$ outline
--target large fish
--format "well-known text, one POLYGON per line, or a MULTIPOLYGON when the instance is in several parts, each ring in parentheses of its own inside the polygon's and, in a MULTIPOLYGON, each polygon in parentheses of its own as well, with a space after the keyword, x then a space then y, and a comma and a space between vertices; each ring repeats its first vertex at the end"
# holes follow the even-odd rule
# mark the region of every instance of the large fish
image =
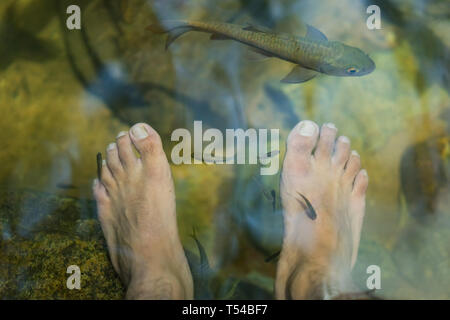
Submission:
POLYGON ((375 64, 369 56, 358 48, 352 47, 338 41, 329 41, 325 35, 314 27, 307 25, 307 31, 304 37, 285 33, 277 33, 267 28, 250 25, 244 26, 226 23, 191 21, 162 21, 162 26, 152 25, 148 29, 156 33, 168 33, 166 48, 181 35, 190 31, 197 31, 211 33, 211 40, 235 40, 251 47, 251 49, 266 57, 275 57, 296 64, 292 71, 281 81, 287 83, 300 83, 310 80, 320 73, 335 76, 361 76, 371 73, 375 68, 375 64))

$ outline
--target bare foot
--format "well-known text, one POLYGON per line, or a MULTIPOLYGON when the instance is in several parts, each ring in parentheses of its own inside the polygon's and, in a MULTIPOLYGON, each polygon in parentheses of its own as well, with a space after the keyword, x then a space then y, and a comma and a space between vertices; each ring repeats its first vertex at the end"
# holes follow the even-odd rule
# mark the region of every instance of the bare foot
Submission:
POLYGON ((127 288, 127 299, 193 299, 193 282, 186 258, 179 238, 176 220, 176 211, 174 187, 169 164, 163 151, 160 137, 154 129, 145 124, 136 124, 127 132, 120 132, 115 143, 111 143, 107 149, 107 159, 103 164, 101 181, 94 181, 94 193, 97 203, 99 217, 106 240, 113 265, 127 288), (136 156, 133 150, 133 144, 141 156, 136 156))
POLYGON ((340 136, 335 143, 337 129, 331 124, 323 125, 319 137, 319 127, 313 121, 301 121, 289 134, 281 179, 281 195, 284 212, 284 235, 282 251, 278 262, 275 289, 276 299, 320 299, 354 291, 350 277, 351 270, 356 260, 365 207, 365 195, 368 183, 368 177, 365 170, 360 170, 360 159, 358 153, 350 151, 350 142, 348 138, 340 136), (306 212, 307 205, 301 194, 309 200, 317 215, 314 221, 306 212))

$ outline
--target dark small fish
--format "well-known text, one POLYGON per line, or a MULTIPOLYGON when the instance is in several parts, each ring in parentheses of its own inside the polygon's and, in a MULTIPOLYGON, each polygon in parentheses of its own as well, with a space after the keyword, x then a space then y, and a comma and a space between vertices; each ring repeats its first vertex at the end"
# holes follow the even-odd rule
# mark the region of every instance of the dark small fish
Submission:
POLYGON ((102 156, 101 152, 98 152, 96 157, 97 161, 97 174, 99 182, 101 180, 102 164, 102 156))
POLYGON ((281 152, 278 150, 273 150, 262 156, 260 156, 260 159, 264 159, 263 160, 271 158, 276 156, 281 152))
MULTIPOLYGON (((316 211, 314 209, 310 202, 305 196, 300 193, 297 192, 304 200, 306 202, 306 206, 305 210, 307 215, 311 220, 315 220, 317 217, 316 211)), ((303 202, 302 205, 304 205, 303 202)))
POLYGON ((281 252, 282 251, 278 251, 276 252, 265 259, 266 264, 267 263, 272 261, 278 258, 281 252))
POLYGON ((207 164, 224 164, 233 159, 235 155, 234 154, 230 156, 227 159, 226 155, 222 156, 219 155, 221 154, 216 154, 215 150, 211 153, 211 157, 208 156, 203 154, 203 152, 200 154, 193 152, 191 154, 191 158, 195 160, 201 161, 207 164))
POLYGON ((206 251, 201 243, 198 239, 196 234, 196 230, 194 227, 191 236, 195 240, 199 254, 199 262, 196 257, 192 256, 191 257, 190 267, 194 281, 194 286, 195 298, 200 300, 205 299, 211 299, 215 296, 211 288, 211 282, 213 278, 216 273, 216 271, 212 269, 209 263, 206 251))
POLYGON ((266 190, 263 184, 254 176, 253 178, 257 183, 260 187, 262 191, 265 198, 272 203, 273 210, 275 213, 276 209, 276 192, 273 188, 270 192, 270 193, 266 190))
POLYGON ((272 203, 274 213, 276 210, 276 192, 273 188, 271 191, 271 195, 273 200, 272 203))
POLYGON ((197 238, 195 228, 193 228, 193 233, 191 236, 194 240, 196 243, 199 252, 200 258, 200 272, 202 277, 206 277, 209 272, 210 274, 210 267, 206 252, 206 251, 203 246, 197 238))

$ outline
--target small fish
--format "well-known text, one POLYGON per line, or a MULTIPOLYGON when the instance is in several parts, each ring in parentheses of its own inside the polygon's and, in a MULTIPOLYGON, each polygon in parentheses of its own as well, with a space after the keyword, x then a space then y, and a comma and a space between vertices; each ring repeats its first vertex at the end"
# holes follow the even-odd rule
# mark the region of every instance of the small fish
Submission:
MULTIPOLYGON (((305 196, 300 193, 297 192, 303 199, 306 203, 306 206, 305 211, 307 215, 311 220, 315 220, 317 217, 316 211, 314 209, 310 202, 305 196)), ((303 202, 302 205, 304 205, 303 202)))
POLYGON ((203 154, 204 153, 200 154, 193 152, 191 154, 191 158, 200 161, 204 162, 207 164, 224 164, 234 159, 235 155, 235 154, 232 155, 228 157, 228 158, 223 155, 217 154, 217 156, 215 151, 211 152, 211 157, 208 156, 203 154))
POLYGON ((272 207, 274 213, 276 210, 276 192, 273 188, 270 193, 272 198, 272 207))
POLYGON ((210 40, 234 40, 249 46, 251 50, 265 57, 273 57, 290 62, 296 65, 288 75, 280 81, 287 83, 300 83, 305 82, 320 74, 335 76, 362 76, 371 73, 375 68, 375 64, 369 56, 358 48, 352 47, 338 41, 329 41, 323 33, 308 24, 306 34, 302 36, 274 32, 268 28, 251 25, 243 26, 227 23, 216 22, 186 21, 167 20, 161 22, 163 26, 151 25, 147 28, 154 33, 168 33, 166 48, 179 37, 189 31, 197 31, 211 34, 210 40))
POLYGON ((96 157, 97 163, 97 172, 98 180, 101 181, 102 164, 102 156, 101 152, 98 152, 96 157))
POLYGON ((264 155, 260 156, 259 155, 260 160, 265 160, 276 156, 281 152, 278 150, 275 150, 271 151, 264 155))
POLYGON ((278 251, 276 252, 265 259, 266 264, 267 263, 272 261, 278 258, 281 252, 282 251, 278 251))
POLYGON ((191 236, 194 240, 196 243, 199 252, 200 258, 200 273, 202 277, 206 277, 210 272, 210 267, 206 252, 206 251, 203 246, 197 238, 195 228, 193 228, 193 232, 191 236))
POLYGON ((254 176, 253 178, 256 183, 258 184, 262 191, 265 198, 272 203, 272 208, 274 213, 276 210, 276 192, 273 188, 269 193, 265 188, 264 185, 254 176))

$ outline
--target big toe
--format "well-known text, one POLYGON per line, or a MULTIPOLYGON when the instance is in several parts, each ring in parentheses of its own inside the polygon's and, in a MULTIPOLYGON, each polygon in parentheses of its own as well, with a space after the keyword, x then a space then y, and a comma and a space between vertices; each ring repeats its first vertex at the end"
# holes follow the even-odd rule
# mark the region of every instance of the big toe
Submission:
POLYGON ((133 126, 130 130, 130 137, 134 145, 141 156, 143 161, 149 161, 153 156, 159 155, 163 152, 161 139, 159 135, 152 127, 147 124, 143 123, 138 123, 133 126))
POLYGON ((319 127, 315 122, 308 120, 304 120, 297 124, 290 133, 287 140, 287 150, 284 167, 291 168, 296 168, 300 170, 306 170, 310 164, 313 150, 316 145, 319 131, 319 127))

